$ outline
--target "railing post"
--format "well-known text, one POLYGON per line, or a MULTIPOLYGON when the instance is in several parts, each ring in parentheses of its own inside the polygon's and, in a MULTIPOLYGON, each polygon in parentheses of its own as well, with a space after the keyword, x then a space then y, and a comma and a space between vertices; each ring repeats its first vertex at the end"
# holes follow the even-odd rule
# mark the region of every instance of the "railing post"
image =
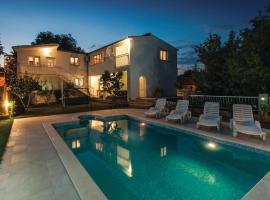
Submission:
POLYGON ((64 82, 62 78, 61 80, 61 96, 62 108, 65 109, 65 105, 64 92, 64 82))
POLYGON ((268 98, 268 94, 259 94, 258 106, 259 114, 260 118, 264 120, 267 120, 268 116, 269 105, 268 98))

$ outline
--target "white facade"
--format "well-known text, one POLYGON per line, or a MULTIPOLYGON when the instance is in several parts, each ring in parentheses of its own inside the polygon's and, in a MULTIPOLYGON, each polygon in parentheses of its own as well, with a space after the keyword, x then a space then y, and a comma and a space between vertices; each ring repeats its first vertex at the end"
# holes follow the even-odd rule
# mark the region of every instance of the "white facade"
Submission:
POLYGON ((177 49, 169 44, 150 34, 146 34, 141 36, 130 36, 124 39, 118 41, 86 54, 82 53, 61 51, 57 50, 58 44, 40 45, 31 46, 33 45, 17 46, 13 47, 17 54, 17 64, 18 74, 21 75, 27 72, 28 74, 38 78, 39 81, 48 82, 52 85, 52 89, 60 89, 60 84, 61 80, 74 83, 77 87, 84 88, 88 88, 91 96, 97 97, 101 97, 103 93, 99 81, 101 75, 107 70, 111 72, 118 71, 123 71, 123 76, 122 80, 124 84, 122 90, 124 95, 127 95, 128 100, 140 97, 152 97, 156 90, 162 90, 164 96, 176 96, 176 90, 175 86, 177 77, 177 49))
POLYGON ((100 96, 99 91, 102 91, 102 88, 98 86, 97 82, 94 83, 93 79, 97 79, 106 70, 111 72, 116 71, 123 71, 127 77, 123 81, 126 86, 126 90, 128 99, 135 99, 139 97, 152 97, 157 89, 162 90, 164 96, 176 96, 176 88, 175 88, 177 77, 177 50, 176 48, 150 34, 140 36, 131 36, 119 41, 89 53, 90 60, 88 70, 89 82, 89 86, 92 96, 100 96), (97 61, 95 58, 100 57, 101 54, 101 59, 97 61))

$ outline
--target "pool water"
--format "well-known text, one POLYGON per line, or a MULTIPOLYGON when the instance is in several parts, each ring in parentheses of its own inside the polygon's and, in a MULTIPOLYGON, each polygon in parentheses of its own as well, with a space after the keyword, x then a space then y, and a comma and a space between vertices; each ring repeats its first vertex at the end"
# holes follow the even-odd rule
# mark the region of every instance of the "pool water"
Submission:
POLYGON ((261 152, 246 148, 238 147, 227 144, 218 143, 214 141, 185 132, 139 122, 133 119, 122 116, 106 119, 95 119, 81 123, 75 122, 56 124, 54 126, 58 132, 96 183, 108 198, 113 200, 152 199, 158 200, 175 199, 221 199, 240 199, 270 170, 270 156, 266 153, 261 152))

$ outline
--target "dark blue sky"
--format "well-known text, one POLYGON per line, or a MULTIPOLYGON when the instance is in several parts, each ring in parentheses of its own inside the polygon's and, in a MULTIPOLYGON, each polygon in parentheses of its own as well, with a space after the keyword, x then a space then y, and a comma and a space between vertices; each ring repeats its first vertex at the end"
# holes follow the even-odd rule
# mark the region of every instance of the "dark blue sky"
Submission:
POLYGON ((0 26, 1 40, 7 53, 13 45, 28 44, 34 40, 36 34, 41 31, 51 31, 55 33, 71 33, 77 40, 79 45, 87 51, 91 51, 93 46, 98 47, 127 36, 151 32, 179 48, 180 50, 180 62, 184 63, 188 63, 193 60, 193 54, 190 50, 190 45, 197 44, 203 41, 207 36, 209 32, 216 33, 225 36, 230 29, 238 30, 248 25, 249 20, 261 9, 270 2, 269 0, 180 0, 176 1, 164 0, 149 0, 145 1, 139 0, 135 1, 127 0, 116 1, 112 0, 108 1, 102 0, 95 1, 85 0, 45 0, 41 1, 27 0, 0 0, 0 26))

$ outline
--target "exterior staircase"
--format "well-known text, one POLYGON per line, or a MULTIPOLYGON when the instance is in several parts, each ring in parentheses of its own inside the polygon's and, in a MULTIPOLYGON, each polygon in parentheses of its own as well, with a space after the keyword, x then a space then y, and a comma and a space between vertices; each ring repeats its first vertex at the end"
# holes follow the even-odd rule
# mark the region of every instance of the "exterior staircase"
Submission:
MULTIPOLYGON (((79 77, 85 77, 85 76, 87 73, 86 71, 74 67, 70 67, 67 69, 60 66, 49 67, 45 65, 46 66, 37 66, 39 67, 33 66, 21 65, 19 69, 19 73, 23 73, 27 72, 28 74, 39 75, 55 75, 57 76, 65 82, 70 82, 74 83, 74 80, 79 77)), ((89 96, 89 92, 87 88, 82 88, 76 87, 76 89, 85 95, 89 96)), ((87 81, 87 75, 85 79, 84 81, 87 81)))
POLYGON ((138 108, 147 109, 155 104, 155 100, 157 99, 154 98, 138 98, 134 100, 130 100, 128 103, 129 107, 138 108))

